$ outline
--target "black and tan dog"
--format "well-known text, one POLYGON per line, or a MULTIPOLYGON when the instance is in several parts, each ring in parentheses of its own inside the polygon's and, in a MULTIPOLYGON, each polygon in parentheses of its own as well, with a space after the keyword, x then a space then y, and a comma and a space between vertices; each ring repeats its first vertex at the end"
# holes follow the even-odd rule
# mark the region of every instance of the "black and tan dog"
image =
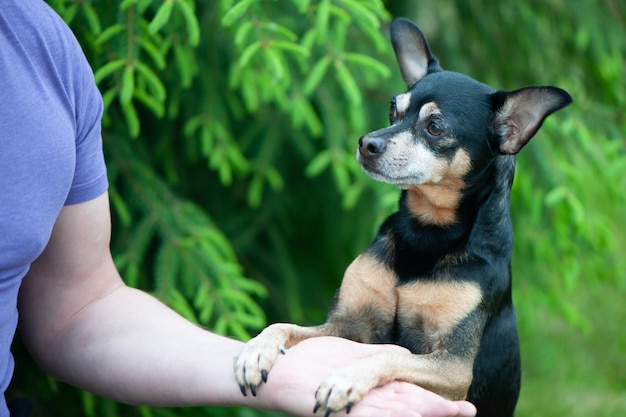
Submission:
POLYGON ((366 343, 394 343, 408 348, 413 354, 381 353, 367 357, 329 375, 316 392, 316 408, 326 408, 326 414, 352 406, 372 388, 393 380, 403 380, 422 386, 450 399, 467 399, 476 405, 479 416, 512 417, 520 387, 520 358, 515 314, 512 302, 510 264, 513 240, 509 211, 509 198, 515 164, 515 154, 532 138, 548 115, 572 102, 569 93, 554 87, 529 87, 510 92, 497 91, 464 75, 442 70, 419 29, 407 19, 395 19, 391 26, 391 39, 408 91, 393 97, 389 114, 391 126, 365 135, 358 142, 357 159, 365 171, 376 180, 397 185, 401 190, 399 210, 385 221, 370 246, 348 267, 326 323, 315 327, 302 327, 291 324, 274 324, 250 341, 235 360, 236 377, 245 396, 246 388, 256 395, 256 388, 264 381, 277 355, 306 338, 327 335, 338 336, 366 343))

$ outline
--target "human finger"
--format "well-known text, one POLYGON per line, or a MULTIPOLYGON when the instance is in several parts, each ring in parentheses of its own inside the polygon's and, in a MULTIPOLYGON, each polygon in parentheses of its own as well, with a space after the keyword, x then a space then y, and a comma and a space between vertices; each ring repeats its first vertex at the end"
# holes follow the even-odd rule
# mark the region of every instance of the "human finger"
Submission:
MULTIPOLYGON (((471 403, 464 401, 449 401, 432 392, 415 385, 404 382, 395 381, 372 390, 357 404, 353 407, 348 417, 382 416, 387 417, 472 417, 476 415, 476 409, 471 403)), ((338 417, 343 415, 337 412, 338 417)))

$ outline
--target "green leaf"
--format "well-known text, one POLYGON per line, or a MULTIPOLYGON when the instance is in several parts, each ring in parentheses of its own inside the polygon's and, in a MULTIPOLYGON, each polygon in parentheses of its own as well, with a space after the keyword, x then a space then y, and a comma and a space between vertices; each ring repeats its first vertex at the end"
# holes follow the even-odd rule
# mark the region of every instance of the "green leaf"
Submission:
POLYGON ((63 20, 64 20, 66 24, 71 25, 73 21, 76 16, 76 14, 78 10, 78 6, 79 5, 75 4, 71 6, 64 10, 63 16, 63 20))
MULTIPOLYGON (((237 288, 247 293, 255 295, 255 296, 265 298, 268 294, 267 288, 257 281, 251 279, 243 278, 237 280, 236 283, 237 288)), ((252 304, 249 306, 251 307, 254 305, 252 304)))
POLYGON ((214 138, 211 129, 206 125, 202 127, 201 132, 200 138, 201 142, 201 151, 203 155, 208 156, 212 155, 212 151, 214 148, 214 138))
POLYGON ((231 329, 230 333, 235 337, 240 339, 241 340, 246 340, 250 338, 250 335, 240 323, 234 321, 229 324, 230 329, 231 329))
POLYGON ((124 0, 120 3, 119 8, 122 11, 128 10, 127 9, 136 4, 137 0, 124 0))
POLYGON ((293 0, 293 1, 297 6, 298 12, 301 14, 305 14, 310 4, 310 0, 293 0))
POLYGON ((112 88, 102 94, 103 102, 103 110, 104 114, 103 118, 104 120, 107 116, 108 118, 108 110, 110 106, 117 94, 116 90, 112 88))
POLYGON ((330 55, 327 55, 322 58, 314 65, 304 83, 303 87, 303 91, 305 95, 309 95, 313 93, 324 77, 331 62, 331 58, 330 55))
POLYGON ((136 67, 138 75, 140 75, 146 83, 151 89, 154 94, 154 96, 159 102, 163 102, 166 97, 166 92, 165 88, 163 84, 157 75, 146 65, 141 62, 139 62, 136 67))
POLYGON ((330 165, 331 159, 330 151, 326 150, 319 153, 309 164, 306 168, 305 172, 308 177, 313 177, 317 176, 327 168, 330 165))
POLYGON ((249 163, 239 148, 234 142, 233 144, 229 145, 227 149, 227 155, 229 160, 236 169, 240 172, 244 173, 248 171, 249 167, 249 163))
POLYGON ((221 21, 221 23, 224 27, 228 27, 234 24, 238 20, 240 19, 250 6, 253 2, 253 0, 242 0, 230 8, 224 15, 221 21))
POLYGON ((357 84, 352 75, 341 61, 336 61, 335 66, 337 79, 341 87, 344 92, 346 97, 351 104, 355 106, 360 106, 362 101, 361 93, 359 88, 357 84))
POLYGON ((157 68, 161 70, 165 69, 166 65, 164 54, 151 42, 145 37, 141 37, 137 40, 139 44, 146 53, 151 57, 157 68))
POLYGON ((148 108, 154 114, 159 118, 164 117, 165 109, 163 101, 161 101, 148 94, 142 90, 135 90, 133 97, 140 102, 148 108))
POLYGON ((269 48, 264 50, 264 57, 269 67, 271 68, 272 80, 276 82, 279 80, 283 80, 286 75, 287 71, 286 67, 281 54, 274 49, 269 48))
POLYGON ((322 0, 319 4, 317 10, 316 19, 317 39, 320 44, 327 40, 327 33, 328 29, 330 12, 331 4, 330 0, 322 0))
POLYGON ((137 0, 136 4, 137 6, 137 10, 139 14, 144 14, 149 7, 151 6, 154 1, 155 0, 137 0))
POLYGON ((125 31, 127 26, 121 24, 117 24, 111 26, 106 29, 97 37, 95 41, 97 45, 101 45, 105 43, 114 36, 125 31))
POLYGON ((342 204, 343 209, 353 209, 358 201, 358 199, 362 193, 363 189, 362 183, 354 184, 347 188, 343 195, 342 204))
POLYGON ((176 2, 178 7, 182 13, 185 20, 187 29, 189 44, 194 47, 198 45, 200 41, 200 28, 199 23, 195 14, 191 6, 185 0, 180 0, 176 2))
POLYGON ((99 84, 102 80, 110 75, 124 66, 125 61, 122 59, 118 59, 109 62, 102 66, 95 72, 94 77, 96 84, 99 84))
POLYGON ((129 227, 131 225, 132 217, 129 210, 128 206, 124 200, 120 195, 114 187, 109 190, 109 197, 112 205, 115 210, 115 212, 125 227, 129 227))
POLYGON ((553 189, 545 195, 544 199, 545 203, 548 207, 552 207, 563 202, 568 194, 567 187, 560 186, 553 189))
POLYGON ((268 182, 271 188, 275 191, 277 191, 283 188, 284 184, 283 180, 279 172, 273 167, 268 167, 265 173, 268 182))
POLYGON ((155 280, 160 283, 158 290, 168 294, 174 286, 178 277, 181 265, 181 260, 174 245, 165 242, 160 246, 156 255, 154 269, 155 267, 155 280))
POLYGON ((135 138, 139 135, 140 129, 140 121, 137 112, 131 100, 127 102, 121 102, 121 106, 123 111, 124 117, 128 126, 130 136, 135 138))
POLYGON ((249 62, 257 51, 259 50, 261 46, 261 42, 255 42, 255 43, 248 45, 242 52, 238 62, 238 66, 243 67, 247 66, 249 62))
POLYGON ((241 85, 241 91, 247 110, 252 113, 255 113, 258 109, 260 105, 260 100, 259 93, 254 84, 248 82, 241 85))
POLYGON ((380 23, 376 15, 372 12, 359 1, 351 0, 341 0, 341 3, 345 3, 347 12, 353 17, 353 19, 361 24, 372 28, 378 30, 380 26, 380 23))
POLYGON ((234 40, 235 45, 240 46, 243 44, 247 36, 250 31, 254 26, 252 22, 250 21, 246 21, 237 27, 237 29, 235 33, 234 40))
POLYGON ((391 72, 388 66, 373 58, 369 56, 363 54, 355 53, 347 53, 342 56, 345 61, 353 62, 373 71, 384 78, 388 78, 391 76, 391 72))
POLYGON ((174 5, 173 0, 165 0, 158 10, 148 27, 148 32, 152 34, 157 32, 167 23, 170 18, 174 5))
POLYGON ((83 409, 86 417, 95 417, 96 415, 95 399, 95 395, 88 392, 82 391, 81 393, 81 397, 83 409))
POLYGON ((192 307, 186 299, 180 292, 175 289, 171 289, 168 294, 170 300, 169 305, 180 314, 192 323, 199 324, 195 313, 192 307))
POLYGON ((578 198, 575 195, 571 194, 567 200, 570 209, 572 214, 572 220, 575 225, 585 225, 586 211, 584 206, 578 198))
POLYGON ((132 287, 138 287, 140 280, 139 265, 135 262, 131 262, 125 270, 124 279, 127 284, 132 287))
POLYGON ((203 123, 203 115, 200 114, 189 118, 184 125, 183 132, 185 136, 190 138, 194 135, 196 131, 202 127, 203 123))
MULTIPOLYGON (((196 305, 196 307, 199 311, 198 318, 201 324, 208 325, 213 315, 214 309, 214 301, 207 298, 207 300, 201 304, 196 305)), ((204 291, 200 290, 199 293, 207 293, 204 291)))
POLYGON ((127 65, 123 72, 122 77, 120 96, 120 102, 123 104, 128 104, 132 99, 135 87, 135 74, 134 67, 130 65, 127 65))
POLYGON ((220 180, 222 184, 227 186, 231 184, 233 176, 232 175, 232 170, 230 165, 226 163, 222 163, 218 165, 218 173, 220 180))
POLYGON ((334 175, 338 187, 340 191, 345 192, 349 187, 350 181, 350 177, 348 171, 345 166, 340 164, 335 163, 331 165, 332 167, 332 171, 334 175))
POLYGON ((313 44, 314 45, 317 38, 318 33, 316 28, 314 27, 313 27, 305 33, 300 39, 300 43, 303 47, 309 51, 313 48, 313 44))
POLYGON ((259 175, 253 176, 253 178, 248 189, 248 204, 252 207, 258 207, 261 202, 263 193, 264 185, 263 177, 259 175))
POLYGON ((269 31, 280 35, 284 37, 289 41, 293 42, 297 41, 298 37, 293 31, 282 25, 280 25, 275 22, 269 22, 263 26, 263 27, 269 31))
POLYGON ((303 57, 308 57, 309 53, 307 49, 300 45, 292 42, 282 41, 275 41, 272 43, 272 47, 292 52, 303 57))
POLYGON ((182 46, 176 45, 174 47, 174 56, 177 64, 177 68, 179 72, 180 76, 180 83, 183 88, 187 88, 191 86, 193 80, 194 74, 194 67, 193 56, 190 50, 182 46))
POLYGON ((100 21, 98 15, 92 6, 88 3, 83 3, 82 5, 84 14, 91 32, 92 34, 97 35, 101 34, 102 29, 100 21))
MULTIPOLYGON (((216 322, 213 331, 218 334, 223 335, 227 335, 228 327, 229 323, 226 317, 224 316, 220 316, 216 322)), ((244 339, 242 338, 242 340, 246 340, 244 339)))

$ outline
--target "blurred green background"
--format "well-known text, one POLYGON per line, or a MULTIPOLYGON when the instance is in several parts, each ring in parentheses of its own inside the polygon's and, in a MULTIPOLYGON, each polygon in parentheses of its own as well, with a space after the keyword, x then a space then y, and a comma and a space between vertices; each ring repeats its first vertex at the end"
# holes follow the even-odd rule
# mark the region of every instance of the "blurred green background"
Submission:
MULTIPOLYGON (((548 119, 536 137, 520 154, 512 198, 515 245, 513 273, 524 365, 523 388, 516 416, 626 416, 626 344, 624 295, 626 290, 626 3, 618 0, 493 1, 313 0, 224 0, 207 2, 191 0, 48 0, 69 24, 84 48, 105 101, 104 142, 110 178, 114 226, 112 246, 118 267, 129 284, 150 292, 193 321, 223 334, 245 339, 273 321, 320 324, 346 267, 368 244, 381 220, 396 208, 397 189, 373 181, 360 171, 353 154, 360 135, 386 125, 389 98, 404 89, 388 39, 388 24, 393 16, 406 16, 420 25, 444 68, 469 75, 496 88, 511 90, 528 85, 556 85, 569 91, 576 102, 548 119)), ((48 378, 32 363, 17 340, 15 348, 18 370, 7 398, 25 394, 35 402, 35 416, 240 416, 271 415, 244 409, 167 409, 127 407, 80 391, 48 378)))

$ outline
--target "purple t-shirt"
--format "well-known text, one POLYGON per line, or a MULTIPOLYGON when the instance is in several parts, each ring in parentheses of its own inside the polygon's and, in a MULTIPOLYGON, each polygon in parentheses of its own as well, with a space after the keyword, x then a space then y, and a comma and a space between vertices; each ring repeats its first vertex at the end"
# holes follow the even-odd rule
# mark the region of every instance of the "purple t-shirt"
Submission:
POLYGON ((102 110, 102 98, 95 85, 92 71, 77 41, 62 19, 41 0, 3 0, 0 9, 0 394, 0 417, 9 415, 3 397, 13 373, 14 363, 10 350, 18 318, 16 303, 19 286, 30 265, 41 253, 47 244, 55 221, 64 205, 80 203, 94 198, 106 191, 108 185, 102 150, 100 125, 102 110))

